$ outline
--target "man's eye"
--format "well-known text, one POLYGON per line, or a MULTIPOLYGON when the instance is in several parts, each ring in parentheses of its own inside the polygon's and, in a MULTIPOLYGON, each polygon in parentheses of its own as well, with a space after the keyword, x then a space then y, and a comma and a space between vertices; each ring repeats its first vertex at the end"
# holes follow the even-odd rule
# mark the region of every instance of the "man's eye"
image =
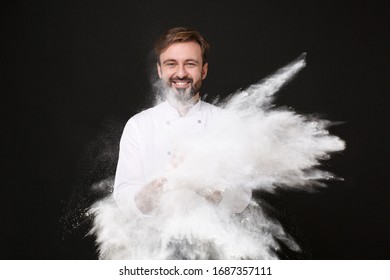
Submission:
POLYGON ((187 66, 191 67, 195 67, 198 66, 194 63, 187 63, 187 66))

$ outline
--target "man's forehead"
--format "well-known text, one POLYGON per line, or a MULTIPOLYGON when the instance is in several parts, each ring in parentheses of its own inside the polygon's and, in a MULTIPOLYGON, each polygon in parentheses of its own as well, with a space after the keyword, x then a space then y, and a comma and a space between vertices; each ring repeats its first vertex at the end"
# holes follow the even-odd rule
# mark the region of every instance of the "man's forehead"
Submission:
POLYGON ((186 60, 190 59, 195 60, 201 60, 202 56, 202 52, 201 48, 199 44, 195 42, 181 42, 179 43, 175 43, 171 45, 164 51, 160 54, 160 60, 186 60))

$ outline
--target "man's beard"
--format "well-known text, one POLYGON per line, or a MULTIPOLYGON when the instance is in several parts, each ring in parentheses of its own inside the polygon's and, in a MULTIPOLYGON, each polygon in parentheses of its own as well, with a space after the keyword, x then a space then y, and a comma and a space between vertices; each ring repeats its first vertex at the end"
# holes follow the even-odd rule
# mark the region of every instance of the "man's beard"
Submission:
POLYGON ((175 78, 171 78, 167 84, 165 86, 165 90, 167 97, 168 98, 180 103, 183 105, 187 105, 193 102, 193 97, 199 92, 200 88, 200 83, 199 85, 193 84, 193 79, 187 78, 181 79, 175 78), (191 87, 183 88, 178 88, 174 87, 175 82, 188 82, 190 86, 191 87))

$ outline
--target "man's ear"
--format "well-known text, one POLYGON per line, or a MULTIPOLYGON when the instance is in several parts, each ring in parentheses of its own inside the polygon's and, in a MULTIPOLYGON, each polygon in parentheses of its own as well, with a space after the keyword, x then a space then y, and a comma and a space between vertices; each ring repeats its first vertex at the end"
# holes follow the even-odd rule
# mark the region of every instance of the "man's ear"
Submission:
POLYGON ((161 67, 159 63, 156 63, 157 71, 158 75, 160 79, 162 78, 161 67))
POLYGON ((208 63, 205 63, 202 68, 201 77, 202 75, 202 80, 204 80, 206 78, 208 70, 208 63))

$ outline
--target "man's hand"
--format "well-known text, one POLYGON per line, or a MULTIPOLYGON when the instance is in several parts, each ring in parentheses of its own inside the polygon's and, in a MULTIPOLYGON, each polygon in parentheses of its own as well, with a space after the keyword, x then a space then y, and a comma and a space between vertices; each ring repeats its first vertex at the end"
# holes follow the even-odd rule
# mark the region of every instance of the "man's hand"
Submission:
POLYGON ((159 179, 153 180, 153 181, 141 188, 139 192, 135 195, 135 202, 137 207, 143 214, 147 214, 149 213, 157 207, 162 188, 166 181, 165 177, 159 179))
POLYGON ((222 193, 219 191, 200 190, 199 190, 196 193, 201 196, 203 197, 210 202, 216 206, 218 206, 221 201, 223 197, 222 198, 222 193))

